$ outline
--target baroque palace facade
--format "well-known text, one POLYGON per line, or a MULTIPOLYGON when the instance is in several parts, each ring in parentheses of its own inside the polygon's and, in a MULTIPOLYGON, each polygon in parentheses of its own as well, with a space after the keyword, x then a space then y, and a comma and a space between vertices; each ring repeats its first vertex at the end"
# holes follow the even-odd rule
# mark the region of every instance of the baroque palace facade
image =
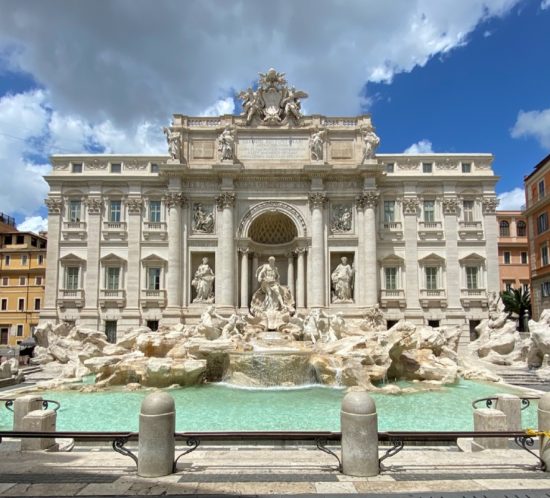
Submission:
POLYGON ((272 255, 280 282, 288 289, 297 313, 319 308, 351 318, 361 318, 366 308, 378 305, 389 322, 405 318, 416 323, 458 324, 466 331, 487 315, 491 293, 499 290, 495 183, 491 154, 375 154, 379 142, 369 116, 348 117, 302 116, 299 101, 308 95, 288 86, 283 75, 272 70, 260 75, 258 89, 241 92, 244 111, 242 116, 192 117, 176 114, 166 133, 169 152, 166 156, 116 155, 56 155, 51 158, 53 171, 46 179, 51 189, 48 196, 49 222, 46 290, 41 319, 74 321, 84 326, 102 329, 113 339, 118 331, 139 325, 157 326, 164 323, 192 323, 213 303, 219 313, 246 312, 259 285, 258 272, 272 255))

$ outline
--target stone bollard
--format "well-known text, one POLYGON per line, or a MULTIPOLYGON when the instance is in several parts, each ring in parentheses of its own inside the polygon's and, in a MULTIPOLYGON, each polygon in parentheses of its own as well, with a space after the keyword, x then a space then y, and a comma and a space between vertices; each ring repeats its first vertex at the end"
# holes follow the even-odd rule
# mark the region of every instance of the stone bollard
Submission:
MULTIPOLYGON (((496 432, 501 431, 506 431, 507 425, 506 415, 499 410, 486 408, 474 410, 474 431, 480 431, 487 432, 492 431, 496 432)), ((488 449, 504 449, 508 448, 508 443, 506 438, 498 438, 494 437, 488 438, 478 437, 474 437, 472 444, 472 451, 480 451, 488 449)))
POLYGON ((13 409, 14 414, 13 421, 13 431, 23 431, 23 419, 29 412, 37 410, 41 410, 43 400, 42 396, 34 395, 27 395, 14 399, 13 409))
POLYGON ((378 429, 376 408, 374 400, 366 391, 351 391, 343 398, 341 409, 341 431, 342 435, 341 448, 343 474, 347 475, 365 477, 375 476, 379 474, 378 437, 378 429))
POLYGON ((510 394, 499 394, 494 395, 498 398, 495 405, 496 409, 504 413, 506 417, 506 430, 511 431, 521 431, 521 400, 518 396, 510 394))
POLYGON ((138 475, 142 477, 159 477, 173 473, 175 454, 175 403, 171 396, 162 392, 156 392, 149 395, 142 401, 140 414, 139 429, 138 475))
MULTIPOLYGON (((545 393, 540 399, 538 405, 538 430, 542 432, 550 432, 550 393, 545 393)), ((550 472, 550 437, 546 436, 540 436, 540 457, 544 462, 546 466, 546 472, 550 472)))
MULTIPOLYGON (((43 410, 41 409, 32 411, 23 417, 22 422, 22 431, 29 432, 56 432, 56 412, 53 410, 43 410)), ((22 438, 21 445, 21 449, 22 451, 51 449, 52 450, 58 448, 54 438, 45 438, 22 438)))

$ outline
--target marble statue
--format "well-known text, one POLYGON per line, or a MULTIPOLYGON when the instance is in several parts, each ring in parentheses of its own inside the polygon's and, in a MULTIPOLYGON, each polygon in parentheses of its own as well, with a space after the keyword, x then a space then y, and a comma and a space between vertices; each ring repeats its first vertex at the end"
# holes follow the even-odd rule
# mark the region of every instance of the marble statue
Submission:
POLYGON ((203 335, 209 340, 214 340, 220 337, 223 329, 228 322, 229 321, 217 313, 214 305, 210 305, 201 315, 200 321, 196 327, 196 334, 203 335))
POLYGON ((172 130, 164 126, 163 131, 166 136, 167 141, 169 150, 169 154, 172 160, 180 160, 181 148, 181 136, 180 132, 172 130))
POLYGON ((193 231, 196 232, 209 233, 213 233, 214 229, 214 219, 213 210, 206 212, 202 203, 195 203, 193 207, 193 231))
POLYGON ((256 116, 260 119, 264 118, 263 117, 263 108, 265 107, 265 103, 260 93, 258 92, 254 92, 250 86, 247 90, 240 93, 239 97, 242 101, 243 110, 243 114, 246 119, 246 124, 249 125, 256 116))
POLYGON ((275 257, 272 256, 268 258, 268 262, 260 266, 256 272, 256 278, 260 285, 260 287, 254 294, 252 298, 251 307, 252 311, 256 314, 264 312, 294 312, 292 295, 288 287, 281 285, 279 271, 275 264, 275 257))
POLYGON ((351 206, 343 205, 335 205, 333 209, 333 214, 330 227, 332 232, 347 232, 351 231, 352 227, 352 210, 351 206))
POLYGON ((379 307, 378 302, 375 305, 367 309, 365 313, 363 322, 359 325, 361 329, 367 331, 386 331, 386 321, 382 312, 379 307))
POLYGON ((353 297, 352 295, 354 271, 352 267, 348 262, 347 257, 343 256, 341 259, 341 263, 335 268, 331 275, 332 286, 333 288, 332 303, 349 303, 353 302, 353 297))
POLYGON ((493 292, 488 292, 488 309, 490 313, 492 312, 496 312, 498 313, 503 311, 504 310, 504 306, 501 300, 499 294, 495 291, 491 291, 493 292))
POLYGON ((326 130, 317 130, 310 136, 310 146, 311 156, 313 160, 319 161, 323 159, 323 146, 325 141, 326 135, 326 130))
POLYGON ((196 296, 192 303, 210 303, 214 302, 213 286, 215 277, 214 272, 208 264, 208 258, 204 257, 201 264, 198 267, 195 273, 192 281, 192 285, 196 291, 196 296))
POLYGON ((301 98, 306 98, 308 97, 307 93, 300 91, 296 90, 295 87, 291 87, 286 93, 282 100, 280 105, 283 110, 284 114, 283 120, 294 119, 297 123, 302 116, 301 109, 301 104, 299 100, 301 98))
POLYGON ((235 141, 234 132, 231 127, 226 127, 223 131, 218 138, 218 148, 219 156, 221 161, 230 160, 234 160, 234 149, 235 141))
POLYGON ((374 158, 376 150, 380 143, 380 138, 375 134, 373 126, 366 127, 362 130, 364 143, 364 150, 362 162, 369 160, 374 158))

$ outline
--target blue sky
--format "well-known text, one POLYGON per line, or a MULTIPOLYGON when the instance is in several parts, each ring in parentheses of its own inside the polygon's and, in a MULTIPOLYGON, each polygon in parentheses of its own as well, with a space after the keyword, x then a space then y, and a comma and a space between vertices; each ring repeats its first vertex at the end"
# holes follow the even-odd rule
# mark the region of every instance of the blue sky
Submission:
POLYGON ((501 178, 497 188, 503 208, 519 207, 522 203, 522 179, 550 150, 550 0, 392 0, 384 3, 376 0, 305 0, 272 2, 265 0, 157 0, 97 0, 93 2, 0 0, 0 175, 0 210, 15 216, 24 229, 45 228, 46 213, 42 203, 48 189, 41 176, 49 171, 48 154, 59 152, 165 153, 166 145, 161 131, 173 113, 200 115, 241 112, 234 102, 235 92, 255 82, 258 73, 272 66, 286 73, 288 81, 310 94, 304 105, 306 112, 348 116, 369 111, 382 141, 379 152, 492 152, 495 156, 494 170, 501 178))

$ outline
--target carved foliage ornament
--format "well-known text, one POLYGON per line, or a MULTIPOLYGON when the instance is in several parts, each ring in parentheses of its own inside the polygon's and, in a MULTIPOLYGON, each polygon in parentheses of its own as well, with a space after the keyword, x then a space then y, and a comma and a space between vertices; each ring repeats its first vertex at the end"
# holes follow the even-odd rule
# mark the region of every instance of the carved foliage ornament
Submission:
POLYGON ((215 199, 218 210, 222 210, 225 208, 231 208, 235 205, 236 195, 234 192, 221 192, 215 199))
POLYGON ((379 192, 373 191, 367 191, 369 192, 364 192, 356 197, 356 203, 358 207, 363 209, 366 208, 375 208, 378 202, 380 196, 379 192))
POLYGON ((61 198, 48 197, 44 201, 48 209, 49 214, 60 214, 63 204, 63 202, 61 198))
POLYGON ((417 214, 419 208, 420 202, 418 198, 414 197, 406 197, 402 199, 402 201, 404 214, 415 215, 417 214))
POLYGON ((128 208, 128 212, 131 214, 140 214, 142 209, 144 205, 144 202, 142 198, 129 198, 126 203, 128 208))
POLYGON ((91 214, 100 214, 103 206, 103 201, 101 197, 88 197, 84 202, 87 207, 88 213, 91 214))
POLYGON ((326 193, 322 192, 315 192, 313 193, 309 193, 309 201, 310 205, 313 209, 322 208, 327 203, 328 199, 326 193))
POLYGON ((173 207, 181 207, 183 206, 188 202, 184 194, 180 192, 169 192, 164 195, 163 200, 167 208, 170 209, 173 207))
POLYGON ((449 158, 446 158, 436 163, 436 165, 437 169, 444 170, 453 170, 457 169, 457 163, 449 158))
POLYGON ((456 197, 447 197, 442 199, 442 203, 443 211, 444 214, 457 214, 459 209, 459 199, 456 197))
POLYGON ((485 197, 482 199, 483 213, 486 214, 494 214, 500 202, 498 198, 494 197, 485 197))

